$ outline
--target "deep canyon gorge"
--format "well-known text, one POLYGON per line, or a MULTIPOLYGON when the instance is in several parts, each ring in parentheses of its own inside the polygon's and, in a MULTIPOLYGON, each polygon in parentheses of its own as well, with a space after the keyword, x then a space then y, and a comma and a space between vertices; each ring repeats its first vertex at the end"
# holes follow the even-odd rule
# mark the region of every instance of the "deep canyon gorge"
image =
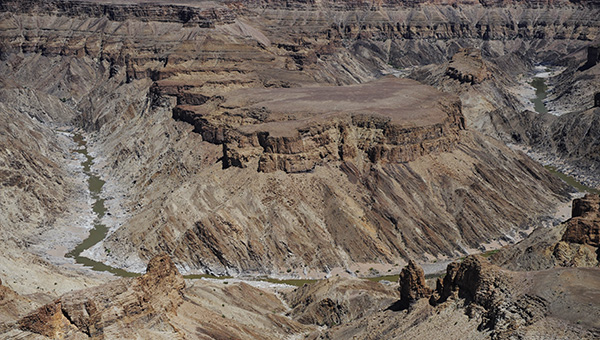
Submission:
POLYGON ((592 339, 600 337, 600 199, 600 3, 593 1, 433 1, 299 0, 277 1, 7 0, 0 3, 0 258, 0 338, 324 339, 462 338, 477 339, 592 339))

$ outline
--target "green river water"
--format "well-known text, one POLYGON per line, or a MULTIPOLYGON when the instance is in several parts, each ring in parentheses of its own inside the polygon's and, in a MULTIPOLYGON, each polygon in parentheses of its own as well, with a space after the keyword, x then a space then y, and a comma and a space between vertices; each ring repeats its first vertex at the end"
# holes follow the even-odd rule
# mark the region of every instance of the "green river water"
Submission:
MULTIPOLYGON (((91 166, 93 162, 93 157, 88 153, 87 144, 84 138, 81 134, 74 134, 73 139, 77 144, 79 148, 73 151, 83 155, 85 159, 81 164, 83 168, 83 172, 88 176, 88 186, 92 200, 92 209, 95 215, 93 228, 91 229, 88 237, 65 256, 74 258, 76 262, 95 271, 109 272, 120 277, 136 277, 142 274, 127 271, 122 269, 112 267, 85 257, 80 254, 95 245, 106 237, 108 232, 108 228, 101 221, 107 211, 104 204, 105 200, 100 195, 105 182, 91 172, 91 166)), ((257 278, 253 280, 297 286, 313 283, 317 281, 313 279, 292 279, 284 280, 269 278, 257 278)), ((228 276, 223 276, 219 277, 206 274, 183 275, 187 279, 194 279, 209 278, 225 280, 233 278, 228 276)), ((394 281, 398 281, 398 275, 385 276, 370 278, 369 279, 375 281, 387 280, 394 281)))
POLYGON ((534 77, 531 84, 536 90, 536 97, 530 101, 533 102, 535 110, 539 113, 547 113, 548 111, 543 101, 547 96, 547 86, 544 78, 534 77))
MULTIPOLYGON (((535 110, 539 113, 547 113, 548 111, 543 101, 547 96, 547 92, 548 88, 546 84, 545 78, 534 77, 530 85, 536 89, 536 98, 531 100, 534 104, 535 110)), ((586 186, 578 181, 574 178, 570 176, 558 171, 556 167, 548 165, 544 167, 553 174, 568 184, 572 186, 581 192, 585 192, 597 194, 600 194, 600 190, 586 186)))
MULTIPOLYGON (((85 160, 81 164, 83 167, 83 171, 88 177, 88 184, 91 196, 93 200, 93 211, 95 215, 94 224, 89 236, 66 256, 74 258, 76 262, 96 271, 105 271, 121 277, 133 277, 138 276, 141 274, 126 271, 122 269, 112 267, 80 255, 82 252, 90 248, 105 238, 107 234, 108 229, 101 221, 106 213, 106 209, 104 203, 104 199, 100 197, 100 193, 105 182, 91 172, 91 165, 93 162, 93 157, 88 154, 85 140, 81 134, 75 134, 72 139, 78 144, 79 148, 75 151, 85 156, 85 160)), ((540 113, 548 113, 543 101, 546 98, 547 86, 544 78, 535 77, 531 83, 536 90, 536 98, 532 100, 536 111, 540 113)), ((549 171, 580 191, 600 194, 600 190, 590 188, 578 182, 572 177, 557 171, 556 167, 546 166, 549 171)), ((256 280, 274 283, 282 283, 297 286, 301 286, 304 284, 316 282, 318 280, 300 279, 283 280, 268 278, 257 278, 256 280)), ((369 280, 376 281, 386 280, 394 282, 398 280, 398 275, 387 275, 376 277, 368 278, 369 280)), ((232 277, 217 277, 210 275, 185 275, 185 279, 213 278, 226 280, 232 277)))
POLYGON ((126 277, 139 276, 139 274, 126 271, 121 269, 108 266, 100 262, 95 261, 81 255, 82 252, 88 249, 104 239, 107 235, 108 229, 101 221, 107 211, 104 204, 104 199, 100 197, 100 193, 105 182, 91 172, 91 166, 93 159, 88 153, 85 140, 81 134, 74 134, 73 139, 80 147, 74 151, 85 156, 85 160, 81 164, 83 168, 83 172, 88 176, 88 186, 92 200, 92 209, 95 215, 93 228, 90 232, 89 236, 65 256, 74 258, 76 262, 92 269, 92 270, 109 272, 117 276, 126 277))

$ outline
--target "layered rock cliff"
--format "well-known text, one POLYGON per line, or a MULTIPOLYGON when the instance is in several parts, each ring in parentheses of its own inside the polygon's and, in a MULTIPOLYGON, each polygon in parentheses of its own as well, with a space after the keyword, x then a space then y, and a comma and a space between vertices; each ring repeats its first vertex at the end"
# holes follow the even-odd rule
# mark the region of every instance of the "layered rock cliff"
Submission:
MULTIPOLYGON (((565 268, 529 273, 508 272, 472 256, 450 266, 432 298, 422 273, 413 262, 402 274, 401 287, 338 277, 285 294, 289 307, 271 292, 242 283, 202 280, 185 284, 176 268, 196 272, 321 276, 336 266, 347 270, 358 263, 394 264, 411 258, 427 261, 487 249, 486 242, 508 243, 526 235, 522 231, 546 217, 569 190, 529 158, 469 128, 532 139, 525 128, 534 120, 518 120, 498 109, 513 99, 493 83, 508 84, 510 75, 531 68, 528 58, 547 61, 585 48, 598 34, 598 10, 594 2, 485 2, 475 3, 328 1, 179 2, 167 5, 142 1, 3 1, 0 5, 0 120, 0 168, 2 172, 0 233, 6 241, 0 251, 3 280, 0 287, 0 337, 133 338, 353 338, 546 338, 557 334, 580 339, 598 339, 598 269, 565 268), (71 123, 89 130, 89 150, 98 158, 93 168, 105 177, 110 235, 87 255, 137 272, 147 268, 145 276, 106 283, 107 278, 86 278, 79 272, 50 265, 31 252, 61 251, 58 240, 73 244, 72 220, 59 221, 86 199, 71 166, 72 144, 49 128, 71 123), (462 108, 456 98, 411 81, 389 78, 372 81, 397 68, 433 62, 445 65, 421 69, 422 74, 443 77, 440 88, 461 88, 462 108), (468 97, 470 87, 491 98, 483 103, 468 97), (398 308, 397 300, 407 301, 411 308, 398 308), (521 125, 522 130, 493 129, 521 125)), ((559 265, 579 265, 598 254, 595 218, 583 213, 574 218, 568 233, 540 229, 548 238, 558 235, 551 251, 559 265)), ((575 155, 589 145, 593 156, 594 118, 587 129, 561 118, 565 138, 585 139, 568 153, 575 155)), ((577 73, 581 80, 590 73, 577 73)))
MULTIPOLYGON (((466 130, 456 100, 430 100, 431 89, 404 84, 419 90, 404 101, 389 102, 417 115, 443 112, 440 120, 423 125, 406 126, 375 111, 377 107, 362 104, 362 112, 337 109, 323 97, 339 98, 347 88, 333 86, 372 81, 392 65, 405 66, 445 60, 462 47, 480 45, 483 59, 521 51, 547 57, 542 47, 552 43, 551 51, 577 49, 596 35, 595 8, 565 4, 563 9, 525 5, 517 10, 497 4, 467 5, 460 9, 447 5, 398 6, 387 2, 365 10, 364 3, 341 2, 291 3, 286 8, 265 3, 183 3, 161 7, 157 4, 11 1, 2 6, 2 71, 19 86, 54 97, 78 114, 73 122, 96 132, 89 145, 98 156, 97 168, 111 182, 108 204, 123 210, 111 217, 111 236, 87 255, 138 271, 160 250, 174 255, 176 264, 190 271, 223 273, 291 271, 299 274, 314 268, 325 271, 359 262, 381 261, 390 263, 408 255, 441 257, 462 254, 500 237, 505 242, 521 237, 518 231, 544 215, 567 193, 565 187, 521 154, 505 149, 501 144, 466 130), (272 99, 276 96, 306 96, 286 103, 305 106, 314 99, 312 115, 272 99), (46 15, 32 16, 34 8, 44 8, 46 15), (194 126, 172 120, 172 116, 191 122, 194 126), (241 100, 253 96, 257 102, 241 100)), ((470 84, 471 65, 481 74, 471 80, 484 84, 494 69, 484 62, 465 65, 456 61, 444 72, 470 84)), ((389 79, 355 86, 354 91, 385 93, 395 88, 389 79)))
POLYGON ((77 338, 77 334, 93 338, 134 337, 144 334, 149 338, 176 332, 168 322, 169 314, 175 314, 177 309, 183 302, 182 291, 185 287, 184 281, 168 256, 157 256, 149 262, 146 274, 136 279, 123 279, 90 289, 67 294, 53 302, 39 308, 34 312, 18 321, 20 329, 53 338, 62 337, 77 338))
POLYGON ((258 171, 267 172, 282 170, 288 173, 312 171, 316 166, 335 161, 350 161, 356 158, 368 158, 371 162, 402 163, 413 161, 422 156, 455 149, 459 139, 459 132, 465 128, 459 101, 449 96, 443 96, 416 82, 389 77, 372 83, 342 87, 305 87, 297 89, 259 90, 245 90, 229 93, 218 103, 211 102, 200 106, 180 105, 174 108, 174 118, 194 124, 194 132, 200 133, 205 141, 223 145, 223 168, 234 166, 244 168, 258 160, 258 171))

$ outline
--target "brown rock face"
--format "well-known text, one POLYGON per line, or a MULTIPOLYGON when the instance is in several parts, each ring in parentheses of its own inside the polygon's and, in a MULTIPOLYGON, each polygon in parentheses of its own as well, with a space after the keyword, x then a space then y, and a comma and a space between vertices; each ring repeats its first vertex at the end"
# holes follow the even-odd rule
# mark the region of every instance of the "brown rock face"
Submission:
POLYGON ((479 256, 469 256, 461 263, 452 263, 448 265, 446 275, 443 280, 438 279, 436 293, 430 301, 435 304, 450 298, 463 298, 467 306, 466 312, 472 317, 478 316, 482 318, 480 329, 488 329, 492 331, 492 338, 497 339, 510 338, 519 332, 519 328, 530 325, 544 317, 548 309, 547 301, 539 296, 519 293, 512 273, 506 272, 491 264, 485 259, 479 256))
POLYGON ((490 74, 482 59, 480 50, 470 48, 461 50, 454 55, 447 68, 446 75, 463 83, 478 84, 490 77, 490 74))
POLYGON ((412 260, 410 260, 407 266, 403 268, 399 276, 399 289, 401 297, 400 303, 403 307, 407 307, 412 303, 419 299, 428 297, 431 295, 432 291, 427 285, 425 281, 424 270, 420 267, 412 260))
POLYGON ((373 282, 365 280, 341 278, 326 279, 310 285, 306 285, 284 295, 285 299, 292 309, 288 315, 303 324, 309 324, 333 326, 352 321, 358 317, 364 316, 386 308, 393 304, 398 298, 398 293, 395 289, 373 282))
POLYGON ((57 338, 59 334, 64 332, 64 329, 68 327, 68 321, 62 313, 61 302, 57 300, 53 303, 41 307, 31 314, 18 321, 20 329, 43 335, 52 338, 57 338))
POLYGON ((50 304, 43 306, 31 314, 21 319, 19 323, 21 329, 52 337, 70 332, 80 332, 92 337, 113 337, 117 335, 127 337, 126 329, 145 328, 150 325, 159 329, 169 329, 168 318, 183 301, 181 292, 186 287, 183 278, 167 255, 159 255, 150 261, 146 272, 143 276, 133 279, 122 279, 90 289, 67 294, 50 304))
POLYGON ((600 247, 600 196, 588 194, 583 198, 573 200, 572 218, 566 222, 567 228, 563 236, 563 241, 574 243, 590 245, 596 247, 600 247))
POLYGON ((478 303, 482 303, 494 293, 490 290, 498 283, 506 282, 507 280, 501 273, 498 268, 492 265, 482 257, 476 256, 469 256, 460 264, 455 262, 448 265, 445 277, 442 280, 438 279, 436 291, 441 301, 445 300, 453 296, 464 298, 468 301, 473 301, 478 303))
POLYGON ((412 161, 423 155, 452 150, 458 141, 458 132, 464 128, 464 118, 460 111, 460 102, 455 98, 445 95, 411 80, 388 77, 374 82, 358 85, 339 87, 310 87, 286 89, 247 89, 229 93, 215 109, 213 101, 201 106, 182 105, 174 108, 174 117, 191 123, 207 142, 223 145, 223 168, 234 166, 244 168, 258 159, 258 172, 270 172, 282 170, 288 173, 311 171, 316 165, 321 165, 328 161, 352 160, 360 150, 372 163, 385 162, 397 163, 412 161))
POLYGON ((548 22, 560 9, 525 9, 439 6, 392 3, 366 10, 349 2, 295 2, 249 5, 237 12, 220 2, 181 2, 189 5, 174 7, 128 1, 72 2, 39 1, 2 1, 3 20, 0 35, 3 61, 0 68, 12 81, 62 99, 82 113, 76 119, 81 126, 99 130, 97 144, 104 158, 104 172, 127 193, 127 211, 120 228, 105 240, 109 262, 119 267, 131 262, 138 266, 166 248, 188 270, 221 274, 274 272, 303 266, 323 270, 356 262, 391 261, 408 256, 455 256, 467 247, 509 235, 555 204, 563 189, 542 168, 495 142, 464 129, 456 99, 424 87, 388 80, 367 84, 392 65, 405 66, 444 61, 460 46, 477 45, 485 35, 484 54, 494 55, 541 45, 529 41, 542 34, 549 43, 560 33, 559 48, 569 43, 569 50, 585 43, 582 31, 593 37, 597 31, 596 12, 577 9, 548 22), (417 118, 399 114, 399 120, 376 109, 387 101, 393 107, 440 118, 420 125, 417 118), (217 15, 209 27, 178 13, 217 15), (412 95, 393 100, 400 86, 412 88, 412 95), (188 133, 187 126, 171 119, 171 115, 192 123, 198 133, 188 133), (312 112, 300 112, 307 102, 312 102, 312 112), (235 13, 234 21, 218 13, 235 13), (49 75, 39 82, 39 74, 49 75), (292 103, 299 105, 290 113, 292 103))

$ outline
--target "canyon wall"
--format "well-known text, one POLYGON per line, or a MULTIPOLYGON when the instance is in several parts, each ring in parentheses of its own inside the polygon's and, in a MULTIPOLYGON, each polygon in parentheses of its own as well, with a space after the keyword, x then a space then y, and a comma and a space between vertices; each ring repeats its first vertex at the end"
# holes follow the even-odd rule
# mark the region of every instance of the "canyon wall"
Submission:
MULTIPOLYGON (((506 242, 522 237, 519 231, 546 215, 567 193, 566 187, 525 156, 471 130, 456 99, 412 102, 416 118, 434 112, 443 112, 442 119, 429 124, 403 125, 415 118, 392 121, 374 111, 359 113, 333 109, 339 100, 313 102, 318 111, 302 111, 320 91, 325 95, 334 86, 370 82, 399 67, 445 61, 463 47, 479 47, 484 58, 505 56, 514 52, 547 58, 581 48, 598 34, 597 8, 562 3, 555 6, 476 4, 458 8, 444 4, 402 5, 388 3, 365 10, 363 2, 290 3, 291 9, 264 3, 202 2, 164 6, 155 4, 66 2, 8 2, 3 2, 0 38, 1 70, 20 87, 53 96, 76 112, 73 122, 93 132, 90 149, 98 156, 96 168, 107 181, 108 204, 116 209, 110 217, 111 235, 87 255, 133 270, 143 270, 146 261, 161 250, 173 255, 179 268, 195 272, 232 273, 300 273, 373 262, 392 263, 410 255, 423 259, 458 256, 499 238, 506 242), (273 100, 291 94, 309 97, 284 110, 273 100), (44 15, 33 15, 34 8, 45 8, 44 15)), ((493 77, 493 68, 482 77, 465 78, 457 62, 449 76, 475 83, 493 77)), ((394 87, 380 80, 373 97, 394 87)))

